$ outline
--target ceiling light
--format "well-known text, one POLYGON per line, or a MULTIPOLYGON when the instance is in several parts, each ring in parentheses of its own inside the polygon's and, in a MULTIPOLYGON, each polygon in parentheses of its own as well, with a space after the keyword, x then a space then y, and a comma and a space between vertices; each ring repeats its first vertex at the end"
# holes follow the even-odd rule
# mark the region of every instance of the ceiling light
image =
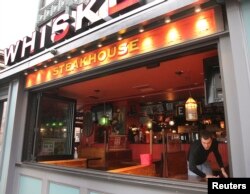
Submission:
POLYGON ((38 70, 35 66, 34 71, 34 72, 38 71, 38 70))
POLYGON ((71 55, 69 55, 68 54, 67 59, 70 59, 71 57, 71 55))
POLYGON ((208 30, 209 28, 209 24, 206 18, 202 18, 198 20, 196 24, 196 27, 199 32, 204 32, 208 30))
POLYGON ((144 28, 142 27, 140 27, 139 30, 140 33, 144 32, 144 28))
POLYGON ((170 23, 171 21, 170 17, 168 15, 165 19, 165 23, 170 23))
POLYGON ((201 9, 200 5, 196 5, 195 8, 195 12, 197 13, 201 11, 201 9))
POLYGON ((101 43, 97 43, 99 44, 97 45, 99 48, 103 46, 102 45, 101 43))
POLYGON ((56 60, 53 61, 55 65, 57 63, 59 62, 56 60))
POLYGON ((85 53, 85 50, 82 50, 79 52, 84 53, 85 53))
POLYGON ((117 40, 122 40, 122 36, 120 35, 118 35, 117 40))
POLYGON ((28 74, 28 72, 26 71, 24 71, 24 75, 27 76, 28 74))
POLYGON ((44 64, 43 67, 46 68, 47 66, 47 64, 44 64))

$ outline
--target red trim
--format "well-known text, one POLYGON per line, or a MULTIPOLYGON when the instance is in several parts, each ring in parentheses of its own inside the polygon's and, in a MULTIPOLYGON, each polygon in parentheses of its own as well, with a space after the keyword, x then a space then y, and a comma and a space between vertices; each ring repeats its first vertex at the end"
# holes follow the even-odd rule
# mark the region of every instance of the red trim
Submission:
POLYGON ((133 5, 140 2, 139 0, 125 0, 121 2, 114 6, 109 8, 109 15, 111 15, 120 11, 133 5))

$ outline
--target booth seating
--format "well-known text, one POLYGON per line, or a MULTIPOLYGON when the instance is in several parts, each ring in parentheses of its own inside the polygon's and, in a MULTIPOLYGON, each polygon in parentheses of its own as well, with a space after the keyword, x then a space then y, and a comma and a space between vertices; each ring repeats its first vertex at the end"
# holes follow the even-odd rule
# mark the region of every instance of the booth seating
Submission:
POLYGON ((175 152, 165 153, 165 162, 162 154, 163 168, 162 166, 163 174, 162 172, 163 177, 175 178, 182 179, 187 179, 188 177, 187 160, 186 156, 185 151, 179 151, 175 152))
POLYGON ((106 167, 105 162, 105 149, 100 147, 85 147, 81 149, 80 148, 78 155, 81 158, 86 158, 88 162, 87 167, 88 168, 92 168, 96 169, 105 170, 106 167))
POLYGON ((126 149, 108 150, 106 151, 104 147, 85 147, 80 150, 79 151, 79 157, 82 158, 86 158, 87 160, 87 168, 97 169, 102 170, 109 170, 117 168, 125 167, 126 166, 124 162, 127 162, 132 161, 132 152, 130 149, 126 149))

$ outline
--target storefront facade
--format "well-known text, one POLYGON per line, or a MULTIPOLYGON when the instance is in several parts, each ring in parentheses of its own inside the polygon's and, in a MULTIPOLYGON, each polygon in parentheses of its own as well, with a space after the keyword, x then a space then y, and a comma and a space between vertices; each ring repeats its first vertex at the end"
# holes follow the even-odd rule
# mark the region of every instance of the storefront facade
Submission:
MULTIPOLYGON (((113 106, 122 112, 127 99, 138 99, 138 94, 129 92, 125 85, 133 78, 135 83, 143 77, 148 77, 148 83, 157 76, 168 77, 171 70, 171 61, 176 64, 172 72, 186 83, 192 79, 196 79, 195 69, 201 68, 201 66, 194 67, 195 63, 188 65, 188 60, 194 60, 202 54, 201 60, 213 57, 218 58, 222 89, 218 91, 216 100, 223 104, 224 111, 219 121, 223 120, 226 127, 227 138, 224 146, 228 153, 227 162, 231 177, 248 177, 250 173, 249 165, 250 156, 247 151, 249 135, 248 131, 250 110, 246 109, 250 95, 249 84, 249 26, 246 21, 248 17, 249 4, 246 0, 241 2, 231 1, 218 3, 213 1, 199 1, 202 11, 198 13, 194 12, 198 1, 186 0, 181 2, 173 1, 152 1, 119 16, 85 30, 57 43, 44 50, 38 50, 36 54, 30 55, 25 51, 19 56, 8 57, 9 66, 0 73, 1 82, 0 87, 1 118, 0 157, 0 193, 27 194, 82 193, 95 194, 149 193, 207 193, 207 186, 206 182, 167 178, 169 177, 131 175, 84 168, 83 169, 51 165, 41 162, 62 159, 73 159, 74 139, 72 121, 66 121, 67 130, 72 129, 66 136, 68 147, 59 154, 51 157, 50 145, 41 140, 42 128, 44 112, 53 112, 54 100, 50 105, 51 109, 44 108, 46 104, 41 104, 47 94, 59 97, 72 98, 76 101, 76 109, 82 106, 105 104, 92 110, 97 110, 101 107, 108 112, 108 104, 113 101, 113 106), (106 87, 117 87, 117 83, 128 93, 109 96, 103 92, 106 87), (83 100, 83 96, 79 97, 79 89, 89 97, 83 100), (102 82, 107 84, 100 88, 90 85, 96 83, 100 86, 102 82), (173 20, 169 23, 164 23, 168 16, 173 20), (89 93, 85 88, 91 88, 95 93, 89 93), (108 77, 113 80, 107 83, 104 77, 108 77), (116 40, 117 36, 122 36, 122 40, 116 40), (108 96, 103 100, 97 101, 103 96, 108 96), (145 32, 139 32, 143 25, 145 32), (223 94, 223 100, 219 98, 223 94), (132 77, 133 72, 137 75, 132 77), (34 126, 39 130, 35 131, 34 126)), ((160 159, 161 145, 153 144, 146 142, 139 145, 131 141, 129 147, 132 151, 132 159, 139 159, 135 151, 142 150, 139 154, 151 151, 156 159, 160 159)), ((120 127, 118 134, 127 134, 126 129, 133 126, 133 110, 125 109, 125 120, 132 125, 126 124, 120 127)), ((140 89, 146 91, 149 99, 157 93, 162 94, 162 87, 154 91, 150 90, 149 86, 141 84, 133 90, 140 89)), ((97 140, 92 137, 86 138, 83 134, 80 138, 80 150, 83 143, 92 146, 97 140)), ((198 97, 200 83, 196 83, 192 86, 188 83, 188 90, 194 97, 198 97)), ((161 85, 170 82, 170 78, 157 83, 161 85)), ((55 32, 53 41, 62 37, 55 32)), ((105 143, 105 138, 100 140, 99 144, 105 143)), ((177 120, 184 125, 183 119, 177 120)), ((133 141, 139 141, 133 135, 133 141)), ((113 114, 119 112, 112 109, 113 114)), ((119 93, 124 92, 120 88, 119 93)))

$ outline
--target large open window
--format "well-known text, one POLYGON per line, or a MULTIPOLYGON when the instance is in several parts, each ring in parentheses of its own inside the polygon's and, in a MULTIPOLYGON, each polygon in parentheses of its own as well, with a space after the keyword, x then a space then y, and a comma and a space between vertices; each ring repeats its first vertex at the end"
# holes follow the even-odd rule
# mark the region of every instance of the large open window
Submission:
MULTIPOLYGON (((217 48, 210 48, 199 52, 183 53, 170 59, 163 59, 146 66, 139 67, 121 72, 118 72, 92 79, 43 91, 43 95, 37 94, 33 95, 33 102, 28 111, 36 113, 36 119, 30 118, 27 122, 29 134, 29 142, 33 142, 33 151, 26 155, 26 159, 33 159, 28 155, 32 155, 40 162, 84 169, 85 168, 96 169, 116 173, 126 173, 138 175, 173 178, 188 179, 186 160, 189 147, 191 143, 199 138, 199 131, 203 129, 212 131, 220 143, 219 148, 221 152, 225 166, 228 166, 226 126, 224 120, 223 94, 221 86, 217 48), (197 102, 197 119, 188 121, 185 109, 185 103, 190 96, 197 102), (72 144, 78 153, 78 160, 73 160, 72 144), (68 163, 62 162, 62 155, 68 155, 68 163), (75 99, 77 110, 73 110, 75 99), (56 98, 44 94, 53 94, 56 98), (34 135, 33 128, 37 129, 34 135), (73 100, 69 102, 68 98, 73 100), (145 163, 149 165, 140 165, 145 163)), ((211 154, 209 159, 215 174, 219 168, 211 154)))
POLYGON ((49 94, 39 93, 32 96, 31 114, 32 116, 29 123, 29 127, 31 139, 33 146, 29 148, 31 154, 30 159, 39 161, 44 160, 63 159, 67 159, 72 158, 73 150, 74 127, 73 122, 74 115, 75 109, 75 101, 69 98, 51 95, 49 94))

